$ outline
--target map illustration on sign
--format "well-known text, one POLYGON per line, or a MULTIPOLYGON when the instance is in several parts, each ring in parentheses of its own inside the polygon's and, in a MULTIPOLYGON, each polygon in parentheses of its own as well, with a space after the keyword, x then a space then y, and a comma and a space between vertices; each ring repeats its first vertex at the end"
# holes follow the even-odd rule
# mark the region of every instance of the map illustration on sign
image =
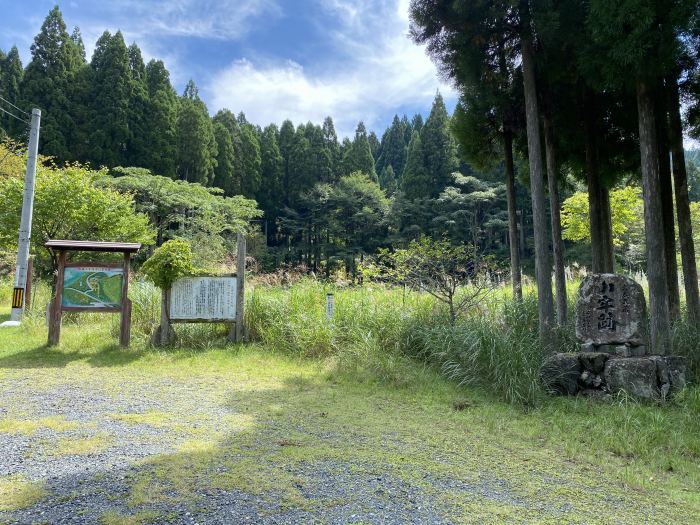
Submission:
POLYGON ((62 301, 61 305, 65 308, 88 308, 92 309, 111 308, 119 308, 122 300, 123 268, 81 266, 66 267, 64 272, 62 301))
POLYGON ((174 321, 235 321, 237 278, 230 277, 188 277, 182 278, 173 283, 170 295, 170 319, 174 321))

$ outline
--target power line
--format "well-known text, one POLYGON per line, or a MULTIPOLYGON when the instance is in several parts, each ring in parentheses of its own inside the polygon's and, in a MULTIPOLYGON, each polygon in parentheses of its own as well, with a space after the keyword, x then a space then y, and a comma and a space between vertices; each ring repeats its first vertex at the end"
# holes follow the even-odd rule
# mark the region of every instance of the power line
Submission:
POLYGON ((1 107, 0 106, 0 110, 8 115, 13 117, 29 126, 30 122, 25 120, 20 117, 1 107))
POLYGON ((23 110, 8 100, 1 96, 0 95, 0 100, 1 100, 8 104, 22 113, 23 113, 28 116, 32 116, 27 112, 23 110))

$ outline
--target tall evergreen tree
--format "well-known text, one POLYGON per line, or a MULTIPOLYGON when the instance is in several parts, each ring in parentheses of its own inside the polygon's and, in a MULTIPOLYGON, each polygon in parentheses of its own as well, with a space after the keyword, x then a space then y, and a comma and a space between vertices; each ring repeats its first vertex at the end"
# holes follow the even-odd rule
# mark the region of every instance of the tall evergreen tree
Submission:
POLYGON ((147 120, 149 105, 149 96, 146 75, 146 68, 139 48, 135 42, 128 49, 128 53, 130 80, 130 90, 128 114, 128 125, 129 131, 126 155, 126 163, 131 166, 140 166, 150 146, 148 142, 148 128, 149 124, 147 120))
POLYGON ((384 167, 380 173, 379 178, 379 182, 380 186, 385 192, 387 196, 392 196, 395 192, 397 188, 397 183, 395 173, 392 166, 389 164, 388 166, 384 167))
POLYGON ((651 325, 650 341, 653 353, 669 353, 671 344, 670 329, 669 290, 665 244, 667 235, 664 231, 665 212, 661 196, 663 191, 659 171, 659 155, 668 155, 668 151, 658 152, 659 142, 657 116, 659 109, 657 90, 663 78, 676 72, 681 51, 681 44, 697 11, 697 2, 693 0, 681 0, 677 2, 665 2, 661 0, 639 0, 620 3, 611 3, 600 0, 591 0, 588 10, 586 24, 590 31, 590 38, 601 47, 597 64, 606 87, 623 87, 636 94, 642 179, 651 325))
POLYGON ((216 165, 217 146, 212 121, 209 117, 207 109, 204 103, 199 97, 197 87, 191 79, 187 85, 183 95, 180 99, 180 104, 177 123, 177 175, 179 179, 206 185, 212 182, 216 165))
POLYGON ((364 123, 359 121, 355 134, 355 137, 349 149, 345 152, 343 160, 343 168, 346 175, 358 171, 365 173, 372 181, 377 182, 377 177, 374 160, 364 123))
POLYGON ((406 126, 405 122, 399 119, 398 115, 394 115, 391 126, 382 134, 381 149, 381 154, 377 161, 377 170, 381 173, 386 167, 391 166, 396 176, 400 177, 403 172, 405 163, 408 144, 410 137, 406 141, 406 126))
POLYGON ((368 141, 370 145, 370 149, 372 156, 375 161, 375 171, 376 169, 376 160, 380 157, 381 153, 381 144, 375 132, 371 131, 368 135, 368 141))
MULTIPOLYGON (((21 102, 20 91, 24 71, 22 67, 21 61, 17 47, 13 46, 7 55, 3 56, 0 50, 0 95, 4 98, 17 105, 21 102)), ((3 113, 0 116, 0 128, 10 135, 18 139, 26 128, 22 123, 3 113)))
POLYGON ((408 149, 406 163, 401 181, 401 189, 404 195, 407 199, 411 200, 429 197, 432 191, 433 185, 433 180, 425 164, 425 154, 420 133, 414 130, 408 149))
POLYGON ((240 127, 240 133, 241 149, 237 154, 241 156, 242 171, 241 176, 241 187, 243 195, 249 198, 254 198, 260 188, 261 180, 261 168, 260 145, 254 127, 249 124, 244 122, 240 127))
POLYGON ((111 167, 127 164, 127 146, 130 136, 129 128, 131 87, 132 83, 128 51, 121 32, 111 35, 106 30, 98 40, 91 62, 92 78, 92 86, 90 132, 90 160, 96 165, 104 165, 111 167))
POLYGON ((84 43, 81 32, 79 27, 75 26, 71 35, 71 39, 76 47, 76 51, 81 63, 86 62, 86 52, 84 43))
POLYGON ((148 101, 145 118, 145 142, 148 146, 140 165, 145 167, 160 175, 175 178, 176 174, 176 161, 177 151, 176 132, 178 108, 178 100, 177 95, 171 84, 169 74, 162 61, 150 60, 146 67, 146 76, 148 95, 148 101))
POLYGON ((334 182, 338 180, 340 176, 341 162, 340 147, 332 118, 329 116, 324 119, 322 128, 323 132, 324 147, 326 148, 330 159, 333 180, 334 182))
POLYGON ((279 145, 280 151, 283 161, 283 174, 282 178, 283 198, 283 203, 288 206, 292 202, 291 195, 292 193, 290 164, 295 140, 295 131, 293 123, 289 120, 285 120, 280 128, 279 145))
POLYGON ((264 129, 260 139, 261 173, 261 183, 257 199, 264 212, 265 230, 269 242, 274 242, 276 235, 276 223, 283 206, 283 185, 284 163, 279 146, 279 131, 275 125, 271 124, 264 129))
POLYGON ((241 182, 239 177, 234 170, 234 158, 235 154, 231 135, 227 128, 220 122, 214 122, 213 126, 214 134, 217 146, 217 164, 214 170, 214 177, 212 185, 222 189, 226 196, 241 194, 241 182))
POLYGON ((32 59, 28 65, 24 75, 21 88, 24 107, 36 107, 42 110, 42 118, 39 150, 44 154, 54 156, 60 160, 72 158, 68 141, 73 125, 71 114, 70 86, 81 64, 80 51, 67 32, 65 23, 58 7, 54 7, 45 18, 40 31, 31 47, 32 59))
POLYGON ((424 165, 430 173, 430 185, 428 193, 424 196, 436 198, 451 182, 454 174, 459 167, 456 144, 450 129, 450 120, 442 96, 438 93, 435 98, 430 114, 425 124, 420 131, 420 135, 424 158, 424 165))

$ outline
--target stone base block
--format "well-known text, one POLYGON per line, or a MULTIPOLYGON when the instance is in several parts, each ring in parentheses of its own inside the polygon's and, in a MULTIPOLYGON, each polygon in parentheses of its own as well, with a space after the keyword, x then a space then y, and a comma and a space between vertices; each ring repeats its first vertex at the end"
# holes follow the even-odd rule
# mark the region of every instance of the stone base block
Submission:
POLYGON ((578 383, 582 368, 580 361, 576 354, 564 353, 557 353, 546 358, 540 370, 540 378, 547 391, 551 393, 562 394, 574 394, 578 391, 579 387, 578 383))
POLYGON ((609 391, 613 393, 624 391, 633 396, 645 399, 655 399, 659 397, 659 392, 657 382, 656 363, 653 359, 631 357, 629 358, 612 358, 607 361, 604 373, 604 380, 609 391))
MULTIPOLYGON (((551 393, 570 395, 580 393, 589 394, 593 391, 599 391, 602 395, 608 393, 613 394, 623 391, 635 397, 650 400, 665 400, 668 396, 684 387, 686 383, 686 374, 687 366, 685 358, 677 356, 659 356, 621 357, 603 352, 584 352, 576 354, 564 353, 555 354, 547 358, 541 367, 540 376, 545 388, 551 393)), ((624 347, 632 350, 636 347, 624 347)))
POLYGON ((606 362, 610 356, 610 354, 603 352, 583 352, 578 354, 579 359, 584 369, 594 374, 601 374, 605 367, 606 362))

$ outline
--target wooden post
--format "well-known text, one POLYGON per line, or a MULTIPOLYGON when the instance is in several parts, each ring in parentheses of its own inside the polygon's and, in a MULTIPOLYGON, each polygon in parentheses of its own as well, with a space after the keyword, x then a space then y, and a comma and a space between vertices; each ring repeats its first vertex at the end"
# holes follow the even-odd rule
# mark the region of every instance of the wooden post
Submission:
POLYGON ((237 276, 236 299, 235 342, 242 342, 244 338, 244 301, 245 279, 246 240, 244 234, 239 233, 237 236, 237 276))
POLYGON ((119 342, 121 347, 128 347, 130 342, 131 312, 131 302, 128 297, 129 268, 130 266, 130 253, 126 252, 125 251, 123 261, 123 272, 122 297, 120 321, 120 335, 119 342))
POLYGON ((65 250, 60 250, 58 260, 58 268, 55 286, 55 293, 51 305, 49 316, 49 322, 48 345, 53 346, 58 345, 60 339, 61 321, 61 310, 64 275, 66 259, 66 254, 65 250))
POLYGON ((170 331, 171 329, 169 313, 170 303, 170 299, 171 289, 162 289, 161 298, 161 313, 159 341, 158 342, 161 346, 165 346, 169 344, 170 340, 170 331))
POLYGON ((30 256, 28 260, 27 269, 25 289, 25 300, 24 309, 26 313, 30 309, 31 305, 32 284, 33 278, 33 263, 34 257, 30 256))

